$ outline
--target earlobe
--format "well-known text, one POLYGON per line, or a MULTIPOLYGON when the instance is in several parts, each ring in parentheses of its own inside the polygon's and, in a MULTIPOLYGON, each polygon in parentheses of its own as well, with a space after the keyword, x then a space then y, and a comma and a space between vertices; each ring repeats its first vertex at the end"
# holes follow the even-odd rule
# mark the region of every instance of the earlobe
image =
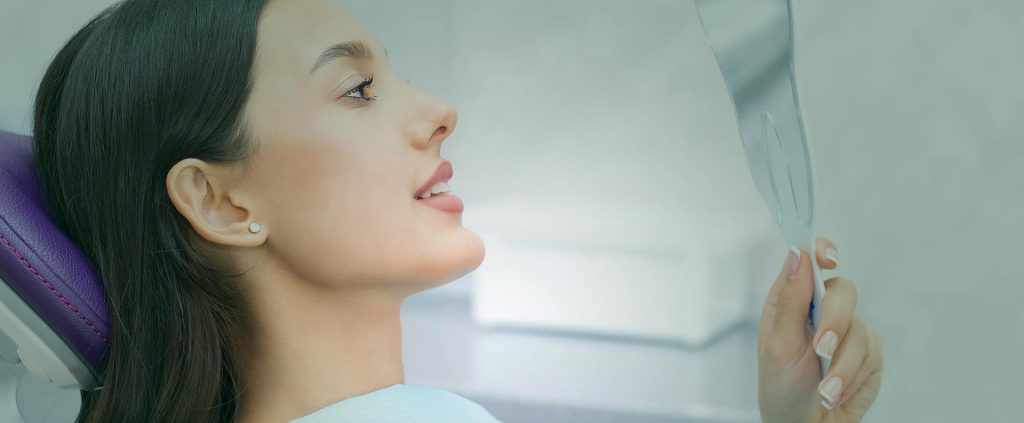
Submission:
POLYGON ((230 176, 232 172, 230 168, 219 165, 212 165, 201 160, 189 158, 176 163, 168 172, 166 182, 168 195, 176 210, 188 221, 195 232, 201 237, 213 243, 227 246, 252 247, 261 245, 266 237, 265 231, 261 232, 260 224, 255 222, 251 205, 244 200, 245 196, 234 191, 237 187, 230 176))

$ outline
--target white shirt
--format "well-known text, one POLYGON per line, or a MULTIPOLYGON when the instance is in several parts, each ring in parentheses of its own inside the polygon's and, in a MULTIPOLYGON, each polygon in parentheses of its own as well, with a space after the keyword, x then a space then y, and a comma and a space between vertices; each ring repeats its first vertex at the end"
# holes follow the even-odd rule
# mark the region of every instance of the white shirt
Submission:
POLYGON ((441 389, 397 384, 367 394, 351 397, 330 405, 315 412, 291 421, 290 423, 358 423, 362 422, 383 423, 502 423, 481 406, 466 398, 441 389))

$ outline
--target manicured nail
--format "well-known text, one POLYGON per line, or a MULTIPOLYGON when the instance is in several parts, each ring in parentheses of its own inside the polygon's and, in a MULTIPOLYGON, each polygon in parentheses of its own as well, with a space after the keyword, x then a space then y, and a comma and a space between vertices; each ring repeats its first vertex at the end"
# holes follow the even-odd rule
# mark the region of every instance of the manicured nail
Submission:
POLYGON ((839 398, 842 387, 842 379, 838 377, 832 376, 819 390, 820 395, 822 396, 827 404, 826 407, 831 410, 835 405, 836 401, 839 398))
POLYGON ((827 359, 831 359, 837 347, 837 335, 833 330, 829 330, 822 335, 816 347, 816 353, 820 356, 827 359))
POLYGON ((835 263, 837 266, 838 264, 837 256, 838 254, 837 250, 831 247, 827 247, 829 248, 826 248, 824 253, 825 257, 829 259, 835 263))
POLYGON ((799 269, 800 263, 800 257, 801 253, 798 249, 794 247, 790 247, 790 251, 791 253, 788 257, 787 261, 788 265, 788 272, 790 276, 795 275, 799 269))

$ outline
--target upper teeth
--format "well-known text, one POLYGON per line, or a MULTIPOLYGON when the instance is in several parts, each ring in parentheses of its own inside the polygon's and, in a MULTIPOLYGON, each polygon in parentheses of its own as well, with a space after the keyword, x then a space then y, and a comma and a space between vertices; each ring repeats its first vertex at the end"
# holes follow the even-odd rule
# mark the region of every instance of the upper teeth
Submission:
POLYGON ((434 195, 441 193, 446 193, 450 192, 450 187, 448 183, 444 182, 439 182, 432 186, 429 190, 422 193, 416 198, 421 199, 425 199, 429 198, 434 195))

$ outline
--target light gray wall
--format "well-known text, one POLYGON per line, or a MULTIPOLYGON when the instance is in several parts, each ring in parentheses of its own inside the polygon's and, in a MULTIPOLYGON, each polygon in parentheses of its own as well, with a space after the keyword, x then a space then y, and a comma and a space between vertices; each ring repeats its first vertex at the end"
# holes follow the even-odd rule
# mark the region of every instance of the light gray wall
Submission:
MULTIPOLYGON (((884 336, 887 373, 880 397, 868 421, 1012 421, 1024 378, 1024 261, 1019 259, 1024 233, 1024 3, 1010 0, 795 1, 798 83, 815 152, 820 234, 837 242, 841 250, 841 272, 859 285, 859 312, 884 336)), ((480 200, 487 196, 486 187, 530 186, 532 183, 558 190, 565 172, 549 161, 577 158, 572 164, 617 158, 633 163, 634 181, 627 172, 615 173, 630 186, 662 191, 669 195, 680 194, 692 201, 709 201, 713 197, 681 179, 702 173, 720 178, 725 196, 742 194, 748 176, 738 166, 729 143, 738 143, 722 110, 724 89, 707 71, 713 68, 710 55, 696 47, 692 3, 678 1, 445 1, 415 15, 397 6, 399 2, 345 2, 356 15, 375 28, 391 49, 427 51, 451 61, 443 66, 421 56, 395 66, 438 90, 461 108, 462 119, 447 151, 480 185, 468 187, 480 200), (524 84, 546 94, 541 102, 515 92, 524 84), (622 84, 614 93, 626 99, 611 100, 608 84, 622 84), (543 167, 534 180, 521 170, 543 167), (669 194, 664 184, 689 187, 669 194), (519 184, 503 179, 512 175, 530 182, 519 184), (634 151, 620 148, 625 143, 644 146, 634 151), (691 169, 672 169, 661 158, 691 169)), ((613 181, 607 195, 614 196, 619 190, 613 181)), ((457 190, 472 182, 461 178, 457 190)))
MULTIPOLYGON (((1024 209, 1024 88, 1024 3, 1012 0, 951 0, 855 1, 796 0, 799 85, 816 161, 820 233, 839 243, 842 273, 857 283, 860 295, 859 313, 879 330, 885 340, 886 368, 883 390, 867 421, 1014 421, 1024 373, 1024 261, 1020 260, 1024 209)), ((416 85, 452 101, 460 110, 460 126, 442 152, 457 165, 456 188, 470 206, 502 192, 531 189, 556 193, 596 186, 609 197, 629 189, 720 207, 757 207, 711 55, 703 49, 690 1, 556 1, 366 1, 343 2, 383 38, 396 71, 416 85), (596 164, 621 159, 629 168, 601 172, 596 164)), ((109 1, 0 0, 0 128, 28 132, 31 95, 49 59, 68 36, 109 1)))
POLYGON ((22 133, 31 133, 31 107, 37 86, 47 66, 62 45, 93 16, 113 2, 109 0, 78 0, 72 1, 50 0, 0 0, 0 129, 22 133))
POLYGON ((860 310, 884 335, 887 357, 886 381, 875 414, 877 421, 1017 421, 1024 374, 1024 261, 1019 259, 1024 241, 1024 139, 1024 85, 1018 81, 1024 70, 1024 3, 1013 1, 899 1, 865 0, 849 2, 799 0, 800 22, 805 32, 798 47, 807 117, 816 143, 822 208, 822 230, 841 244, 843 265, 860 287, 860 310))

